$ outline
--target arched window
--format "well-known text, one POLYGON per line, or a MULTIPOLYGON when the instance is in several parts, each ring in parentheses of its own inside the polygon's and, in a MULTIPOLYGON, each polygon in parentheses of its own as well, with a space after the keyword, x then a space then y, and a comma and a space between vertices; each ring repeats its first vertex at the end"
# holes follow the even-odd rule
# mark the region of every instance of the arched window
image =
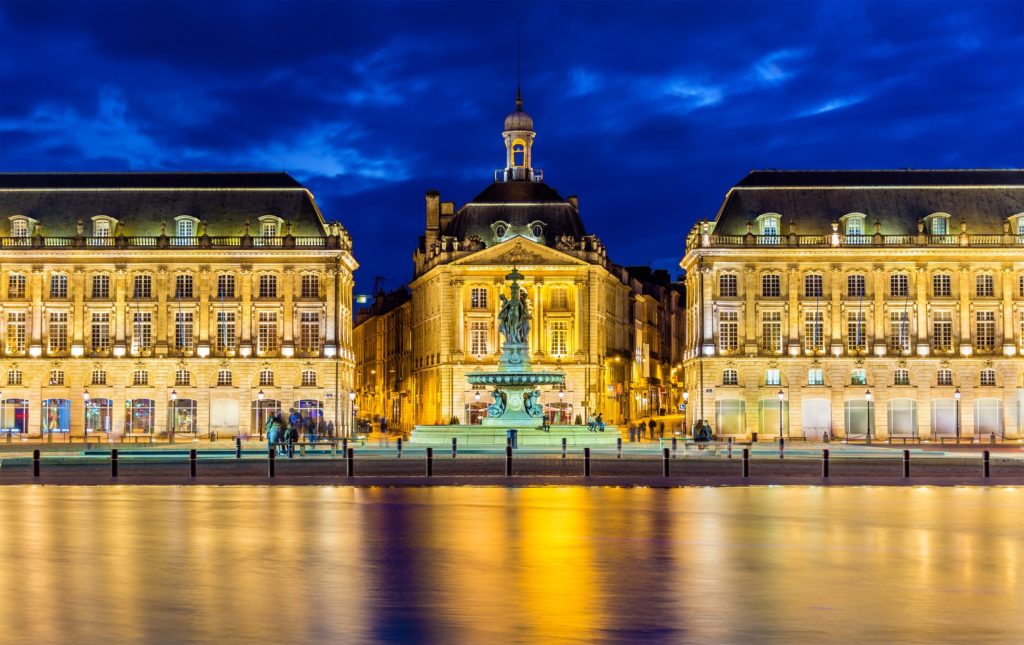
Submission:
POLYGON ((848 287, 848 297, 863 297, 867 294, 865 289, 866 285, 865 276, 862 274, 852 274, 847 277, 848 287))
POLYGON ((781 279, 779 274, 771 273, 762 275, 762 297, 779 297, 781 294, 781 279))
POLYGON ((11 219, 11 236, 17 238, 24 238, 29 236, 29 227, 28 222, 25 218, 11 219))
POLYGON ((176 218, 175 227, 176 238, 186 238, 186 242, 195 236, 196 225, 196 221, 194 218, 187 216, 183 216, 176 218))
POLYGON ((949 234, 949 214, 945 213, 934 213, 925 218, 928 232, 934 236, 944 236, 949 234))
POLYGON ((109 219, 95 219, 93 227, 93 237, 100 238, 109 238, 111 234, 111 224, 109 219))
POLYGON ((223 273, 218 275, 217 282, 217 298, 235 298, 235 276, 232 274, 223 273))
POLYGON ((274 386, 274 372, 269 369, 262 369, 259 374, 259 386, 274 386))
POLYGON ((952 294, 952 284, 951 275, 947 273, 937 273, 933 275, 933 296, 938 297, 950 297, 952 294))
POLYGON ((232 386, 232 374, 231 370, 227 369, 220 369, 217 373, 217 386, 232 386))
POLYGON ((992 274, 984 274, 976 275, 976 297, 994 297, 994 279, 992 274))
POLYGON ((27 283, 27 279, 26 275, 18 273, 10 273, 8 280, 8 298, 24 298, 26 295, 27 283))
POLYGON ((760 232, 761 236, 769 238, 768 240, 762 240, 763 243, 779 243, 778 237, 781 235, 781 215, 774 213, 766 213, 759 216, 757 219, 760 225, 760 232))
POLYGON ((305 387, 315 387, 317 384, 317 376, 315 370, 303 370, 301 376, 301 385, 305 387))
POLYGON ((524 140, 516 139, 512 145, 512 165, 515 167, 521 167, 525 166, 525 152, 526 148, 524 140))
POLYGON ((905 273, 895 273, 890 276, 890 296, 895 297, 908 297, 909 291, 909 276, 905 273))
POLYGON ((63 370, 58 369, 54 369, 50 371, 49 380, 49 386, 63 386, 65 382, 65 375, 63 370))
POLYGON ((105 299, 110 297, 110 279, 109 275, 103 274, 97 274, 92 276, 92 286, 91 297, 97 299, 105 299))
POLYGON ((864 241, 861 239, 865 234, 865 227, 864 229, 865 216, 860 214, 850 214, 845 217, 845 233, 851 242, 857 243, 864 241))
POLYGON ((303 274, 301 278, 301 298, 319 298, 319 277, 315 274, 303 274))

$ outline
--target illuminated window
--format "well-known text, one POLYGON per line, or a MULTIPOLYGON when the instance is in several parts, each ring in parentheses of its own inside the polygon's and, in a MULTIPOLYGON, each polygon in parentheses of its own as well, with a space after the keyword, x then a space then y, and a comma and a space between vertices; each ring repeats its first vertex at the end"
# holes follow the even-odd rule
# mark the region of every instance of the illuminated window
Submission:
POLYGON ((823 277, 819 274, 810 274, 805 276, 804 295, 808 298, 820 298, 823 294, 823 277))
POLYGON ((52 274, 50 282, 50 298, 57 299, 67 298, 68 293, 68 276, 64 274, 52 274))
POLYGON ((263 274, 259 276, 259 288, 258 293, 260 298, 277 298, 277 276, 270 274, 263 274))
POLYGON ((721 297, 736 297, 738 294, 738 285, 737 276, 734 274, 722 274, 719 279, 719 292, 721 297))
POLYGON ((994 296, 994 277, 990 274, 980 274, 976 276, 976 297, 990 297, 994 296))
POLYGON ((951 297, 951 278, 950 274, 944 273, 940 273, 933 276, 933 295, 937 297, 951 297))
POLYGON ((762 323, 761 348, 763 352, 772 353, 781 353, 782 349, 781 320, 781 312, 777 311, 767 311, 762 313, 762 323))
POLYGON ((521 167, 525 166, 525 149, 526 151, 525 143, 521 140, 517 140, 513 142, 512 148, 513 166, 516 167, 521 167))
POLYGON ((937 373, 937 385, 942 386, 953 386, 953 374, 952 370, 948 369, 939 369, 937 373))
POLYGON ((301 289, 300 293, 302 298, 319 298, 319 276, 315 274, 303 274, 301 278, 301 289))
POLYGON ((761 218, 761 235, 769 237, 778 237, 780 234, 780 218, 777 216, 766 216, 761 218))
POLYGON ((270 221, 266 221, 261 224, 261 236, 265 238, 271 238, 277 236, 277 223, 270 221))
POLYGON ((996 371, 993 369, 983 369, 980 373, 980 386, 996 386, 996 371))
POLYGON ((556 321, 551 323, 550 332, 550 354, 553 356, 565 356, 568 352, 568 322, 562 321, 556 321))
POLYGON ((867 385, 866 370, 864 369, 852 369, 851 372, 851 385, 867 385))
POLYGON ((306 387, 315 387, 317 384, 317 376, 315 370, 303 370, 301 374, 301 386, 306 387))
POLYGON ((901 368, 894 370, 894 385, 910 385, 910 375, 909 370, 901 368))
POLYGON ((894 297, 907 297, 909 293, 909 280, 907 274, 899 273, 891 275, 890 279, 890 295, 894 297))
POLYGON ((499 225, 495 227, 495 233, 498 238, 504 237, 507 231, 507 227, 503 224, 499 224, 499 225))
POLYGON ((850 216, 845 220, 845 232, 847 236, 864 236, 864 217, 850 216))
POLYGON ((150 275, 146 274, 136 274, 133 279, 133 299, 148 299, 152 297, 152 279, 150 275))
POLYGON ((152 314, 149 312, 135 312, 133 316, 132 339, 132 352, 146 352, 152 350, 152 314))
POLYGON ((7 385, 12 386, 18 386, 22 385, 23 378, 23 374, 21 370, 17 369, 12 369, 7 372, 7 385))
MULTIPOLYGON (((1019 279, 1019 284, 1018 295, 1020 298, 1024 298, 1024 275, 1021 275, 1019 279)), ((1024 222, 1024 217, 1019 221, 1024 222)))
POLYGON ((27 284, 27 279, 26 275, 18 273, 10 273, 8 280, 8 298, 23 298, 26 296, 27 284))
POLYGON ((235 312, 226 312, 222 311, 217 313, 217 337, 216 341, 218 351, 225 352, 234 351, 236 340, 236 323, 235 312))
POLYGON ((93 237, 100 238, 109 238, 111 233, 110 221, 105 219, 99 219, 94 221, 93 228, 93 237))
POLYGON ((8 353, 21 353, 25 351, 26 337, 26 326, 27 314, 24 312, 9 312, 7 318, 7 331, 6 336, 8 353))
POLYGON ((890 350, 898 352, 908 351, 910 347, 910 337, 909 318, 907 312, 903 311, 894 311, 890 313, 890 321, 888 342, 888 346, 890 350))
POLYGON ((473 287, 470 292, 471 298, 471 308, 476 309, 483 309, 488 307, 488 292, 487 288, 481 287, 473 287))
POLYGON ((867 351, 867 332, 866 313, 862 311, 849 311, 847 314, 847 337, 846 342, 847 350, 854 353, 867 351))
POLYGON ((192 312, 175 312, 175 350, 182 352, 192 352, 194 345, 194 317, 192 312))
POLYGON ((823 369, 819 368, 810 368, 808 371, 808 385, 824 385, 823 369))
POLYGON ((738 385, 738 371, 734 369, 724 369, 723 372, 723 385, 738 385))
POLYGON ((819 352, 824 351, 824 312, 818 311, 806 311, 804 318, 804 349, 808 352, 819 352))
POLYGON ((765 373, 765 385, 771 386, 776 385, 781 385, 781 373, 779 369, 768 369, 765 373))
POLYGON ((21 219, 12 220, 11 227, 11 236, 17 238, 24 238, 29 236, 29 229, 27 220, 21 219))
POLYGON ((762 276, 762 297, 779 297, 781 293, 781 279, 779 274, 766 274, 762 276))
POLYGON ((560 310, 564 310, 568 308, 568 292, 566 288, 561 286, 556 286, 551 289, 550 296, 550 300, 552 309, 560 310))
POLYGON ((91 385, 106 385, 107 381, 107 374, 105 370, 93 370, 91 373, 91 385))
POLYGON ((952 350, 953 312, 934 312, 933 319, 933 324, 931 342, 932 349, 937 352, 948 352, 952 350))
POLYGON ((474 321, 470 323, 470 340, 469 344, 470 350, 470 354, 477 357, 485 356, 489 353, 488 348, 489 323, 480 321, 474 321))
POLYGON ((48 384, 51 386, 63 386, 65 382, 65 375, 63 370, 58 369, 50 370, 49 380, 48 384))
POLYGON ((262 355, 276 353, 278 346, 278 331, 277 314, 274 312, 260 312, 258 319, 257 352, 262 355))
POLYGON ((978 351, 992 351, 995 346, 995 312, 991 311, 978 311, 975 315, 975 346, 978 351))
POLYGON ((866 295, 865 286, 865 276, 860 274, 848 275, 847 282, 847 292, 849 297, 862 297, 866 295))
POLYGON ((235 298, 235 276, 231 274, 219 274, 217 284, 217 298, 235 298))
POLYGON ((91 297, 95 299, 108 299, 110 296, 110 279, 108 275, 104 274, 97 274, 92 277, 92 286, 91 297))
POLYGON ((302 312, 300 316, 300 329, 299 348, 301 352, 308 354, 314 354, 319 352, 320 348, 320 316, 318 312, 302 312))
POLYGON ((184 218, 179 218, 176 222, 176 236, 180 238, 192 238, 195 234, 195 224, 192 219, 184 218))
POLYGON ((183 298, 187 299, 193 297, 193 277, 187 274, 176 275, 175 288, 175 298, 183 298))
POLYGON ((259 386, 274 386, 274 371, 267 369, 262 369, 259 374, 259 386))
POLYGON ((231 370, 225 369, 220 369, 217 373, 217 386, 232 386, 232 374, 231 370))
POLYGON ((191 386, 191 374, 189 370, 185 369, 178 369, 175 373, 175 386, 191 386))
POLYGON ((135 386, 147 386, 149 383, 149 376, 148 371, 144 370, 133 370, 133 380, 132 384, 135 386))
POLYGON ((54 353, 67 351, 68 347, 68 316, 67 312, 50 312, 49 317, 48 342, 49 352, 54 353))
POLYGON ((724 311, 719 313, 719 347, 721 351, 726 352, 736 351, 738 344, 738 312, 732 311, 724 311))
POLYGON ((932 235, 948 235, 948 217, 936 216, 930 219, 930 231, 932 235))

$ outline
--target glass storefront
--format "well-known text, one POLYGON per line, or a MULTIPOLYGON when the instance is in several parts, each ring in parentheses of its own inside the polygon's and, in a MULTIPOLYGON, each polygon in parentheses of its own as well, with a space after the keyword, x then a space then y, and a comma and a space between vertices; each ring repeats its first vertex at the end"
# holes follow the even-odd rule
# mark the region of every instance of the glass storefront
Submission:
POLYGON ((155 407, 153 399, 128 399, 125 403, 125 423, 124 430, 126 434, 152 434, 155 428, 154 407, 155 407))
POLYGON ((0 405, 0 432, 14 434, 27 432, 29 414, 28 401, 24 399, 6 399, 0 405))
POLYGON ((42 402, 42 418, 43 422, 42 429, 42 433, 64 433, 70 431, 71 402, 67 399, 47 399, 42 402))
POLYGON ((717 401, 715 406, 716 410, 715 426, 712 431, 717 435, 745 435, 745 401, 737 399, 726 399, 717 401))
POLYGON ((889 400, 887 405, 888 411, 888 425, 890 437, 917 437, 917 405, 915 400, 907 398, 889 400))
POLYGON ((195 400, 187 399, 177 399, 168 403, 168 432, 174 434, 197 434, 197 404, 195 400))
POLYGON ((87 432, 99 432, 110 433, 112 428, 113 407, 112 400, 101 398, 92 398, 85 405, 85 427, 87 432))

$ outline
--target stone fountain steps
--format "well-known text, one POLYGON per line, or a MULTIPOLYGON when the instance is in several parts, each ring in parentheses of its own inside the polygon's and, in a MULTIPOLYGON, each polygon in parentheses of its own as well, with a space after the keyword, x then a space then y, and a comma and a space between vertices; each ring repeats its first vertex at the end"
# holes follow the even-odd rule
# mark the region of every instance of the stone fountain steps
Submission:
MULTIPOLYGON (((416 426, 411 434, 410 444, 421 446, 437 446, 450 448, 452 437, 457 438, 458 447, 501 447, 506 445, 508 428, 499 426, 467 425, 438 425, 436 426, 416 426)), ((544 431, 539 428, 527 428, 517 427, 517 447, 541 446, 560 447, 564 436, 568 447, 607 447, 616 445, 616 439, 621 436, 616 426, 606 426, 605 432, 589 432, 586 426, 568 425, 552 425, 548 431, 544 431)))

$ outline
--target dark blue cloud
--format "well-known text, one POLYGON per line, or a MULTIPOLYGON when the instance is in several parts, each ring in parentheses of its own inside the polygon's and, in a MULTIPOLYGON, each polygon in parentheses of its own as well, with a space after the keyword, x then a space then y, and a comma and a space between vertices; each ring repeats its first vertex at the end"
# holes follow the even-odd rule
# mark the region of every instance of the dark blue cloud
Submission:
POLYGON ((484 187, 504 158, 499 125, 511 105, 515 85, 517 25, 522 24, 523 95, 537 125, 536 160, 562 194, 579 194, 587 228, 606 239, 614 261, 672 267, 683 251, 683 237, 694 220, 713 216, 726 190, 752 168, 1018 167, 1024 164, 1024 9, 1020 2, 575 2, 569 3, 221 2, 6 2, 0 5, 0 170, 239 169, 287 170, 312 188, 327 217, 341 219, 355 236, 363 290, 378 273, 397 285, 411 274, 410 254, 423 227, 423 191, 439 188, 444 198, 464 202, 484 187))

